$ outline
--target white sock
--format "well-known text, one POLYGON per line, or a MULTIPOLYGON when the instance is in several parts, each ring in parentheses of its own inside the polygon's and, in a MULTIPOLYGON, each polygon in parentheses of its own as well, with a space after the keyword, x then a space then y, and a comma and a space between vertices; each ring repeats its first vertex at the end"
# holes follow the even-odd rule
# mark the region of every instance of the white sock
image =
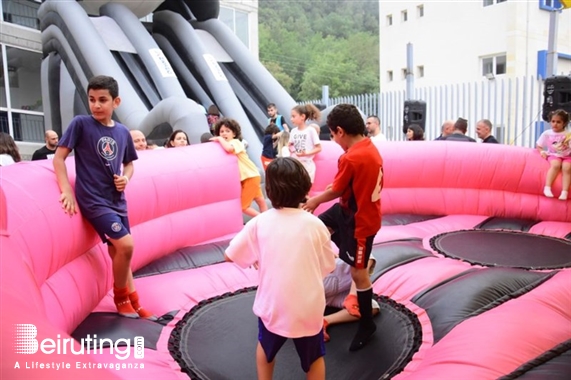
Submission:
POLYGON ((549 186, 545 186, 543 192, 546 197, 553 198, 554 196, 551 190, 551 187, 549 186))
POLYGON ((568 191, 562 191, 558 199, 561 200, 567 200, 568 196, 568 191))

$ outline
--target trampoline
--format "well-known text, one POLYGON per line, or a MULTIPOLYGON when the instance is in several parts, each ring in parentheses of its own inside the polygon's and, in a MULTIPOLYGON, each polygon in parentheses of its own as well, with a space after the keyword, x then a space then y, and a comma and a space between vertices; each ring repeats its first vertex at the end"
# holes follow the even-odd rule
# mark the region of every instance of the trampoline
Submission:
MULTIPOLYGON (((191 379, 256 379, 255 355, 258 330, 257 320, 252 311, 256 288, 249 288, 201 302, 188 312, 172 331, 168 345, 170 353, 180 366, 182 371, 188 374, 191 379)), ((326 344, 326 353, 325 358, 328 378, 370 380, 392 377, 404 369, 420 346, 422 337, 421 325, 416 315, 401 305, 385 297, 379 298, 380 314, 375 317, 378 329, 373 339, 357 353, 348 351, 348 347, 357 327, 354 323, 335 325, 328 329, 332 340, 326 344)), ((299 365, 299 359, 292 341, 288 340, 277 355, 274 379, 289 380, 306 376, 299 365)))
POLYGON ((520 232, 493 230, 484 230, 474 229, 448 232, 437 235, 430 239, 430 246, 437 252, 447 257, 466 261, 472 264, 494 267, 507 267, 527 269, 556 269, 567 268, 571 266, 571 241, 553 237, 520 232))

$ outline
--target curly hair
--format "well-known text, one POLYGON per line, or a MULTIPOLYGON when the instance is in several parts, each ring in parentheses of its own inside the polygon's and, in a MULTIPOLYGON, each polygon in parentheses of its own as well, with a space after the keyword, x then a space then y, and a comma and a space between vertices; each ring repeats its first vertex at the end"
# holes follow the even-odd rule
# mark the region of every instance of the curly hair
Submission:
POLYGON ((225 117, 220 119, 214 124, 213 130, 214 128, 214 135, 216 136, 220 136, 220 130, 222 126, 224 126, 234 132, 235 138, 241 141, 242 139, 241 128, 239 124, 236 120, 229 118, 225 117))

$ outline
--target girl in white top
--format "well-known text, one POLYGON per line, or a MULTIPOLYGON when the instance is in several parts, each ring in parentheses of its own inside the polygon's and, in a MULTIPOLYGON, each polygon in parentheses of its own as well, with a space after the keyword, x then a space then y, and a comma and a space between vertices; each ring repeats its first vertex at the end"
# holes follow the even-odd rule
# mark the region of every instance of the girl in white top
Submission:
POLYGON ((571 181, 571 133, 566 133, 566 128, 569 123, 570 116, 566 111, 559 109, 550 113, 550 119, 551 129, 547 130, 542 133, 537 141, 537 147, 542 157, 548 160, 550 167, 546 175, 546 180, 544 190, 544 195, 551 198, 554 197, 551 187, 560 170, 562 174, 562 191, 558 199, 563 200, 567 200, 571 181))
POLYGON ((312 184, 315 177, 315 164, 313 160, 314 156, 321 151, 321 146, 318 134, 315 129, 306 125, 306 121, 310 119, 318 121, 320 118, 320 111, 313 104, 298 105, 293 108, 291 112, 291 121, 295 128, 290 132, 289 147, 292 156, 300 161, 309 173, 312 184))

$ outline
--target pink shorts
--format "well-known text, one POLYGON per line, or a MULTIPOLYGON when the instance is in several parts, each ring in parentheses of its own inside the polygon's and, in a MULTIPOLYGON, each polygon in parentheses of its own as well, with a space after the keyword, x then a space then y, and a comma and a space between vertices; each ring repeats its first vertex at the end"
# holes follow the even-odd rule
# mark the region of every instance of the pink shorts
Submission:
POLYGON ((548 156, 547 158, 548 162, 551 162, 553 160, 558 160, 562 162, 571 162, 571 156, 565 157, 548 156))

